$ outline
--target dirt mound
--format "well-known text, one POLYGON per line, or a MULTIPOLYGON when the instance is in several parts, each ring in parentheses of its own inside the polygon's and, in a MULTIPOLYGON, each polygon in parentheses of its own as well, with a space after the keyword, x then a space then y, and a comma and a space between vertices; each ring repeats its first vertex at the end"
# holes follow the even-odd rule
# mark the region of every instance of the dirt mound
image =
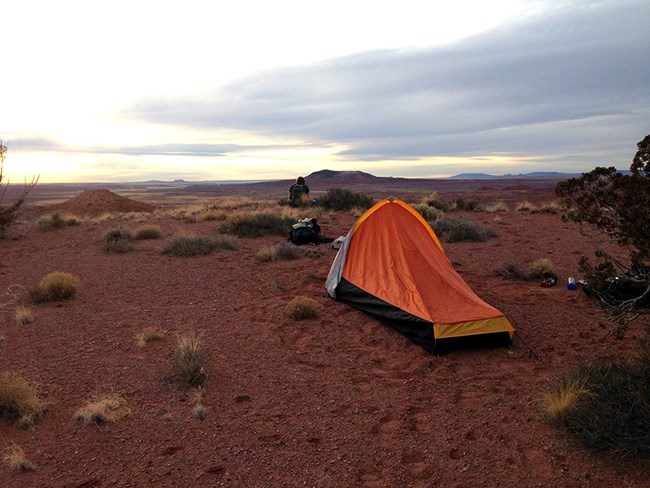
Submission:
POLYGON ((47 211, 68 211, 78 215, 96 216, 105 213, 152 212, 155 208, 153 205, 124 197, 105 189, 94 189, 90 190, 86 190, 77 196, 65 201, 65 202, 47 207, 47 211))

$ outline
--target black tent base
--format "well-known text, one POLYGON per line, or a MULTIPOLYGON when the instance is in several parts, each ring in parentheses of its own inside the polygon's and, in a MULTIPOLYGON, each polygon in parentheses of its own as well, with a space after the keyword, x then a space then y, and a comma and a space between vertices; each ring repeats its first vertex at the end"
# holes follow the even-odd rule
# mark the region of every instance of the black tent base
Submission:
POLYGON ((512 346, 512 341, 508 332, 493 333, 435 340, 435 345, 432 352, 436 355, 443 355, 455 350, 464 349, 490 349, 508 347, 512 346))

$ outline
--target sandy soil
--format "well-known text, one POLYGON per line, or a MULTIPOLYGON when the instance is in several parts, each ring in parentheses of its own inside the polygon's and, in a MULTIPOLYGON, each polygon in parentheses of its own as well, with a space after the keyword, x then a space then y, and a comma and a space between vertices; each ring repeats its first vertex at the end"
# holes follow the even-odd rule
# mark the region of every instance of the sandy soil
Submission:
MULTIPOLYGON (((0 466, 0 487, 206 487, 219 486, 408 487, 536 486, 571 487, 648 487, 649 463, 625 461, 584 451, 541 421, 539 401, 549 378, 563 368, 595 356, 620 356, 635 350, 641 327, 634 326, 621 341, 613 336, 603 313, 588 298, 563 286, 568 276, 578 276, 577 264, 582 254, 591 255, 597 243, 554 215, 511 211, 503 213, 457 213, 496 229, 500 238, 484 243, 444 244, 449 258, 479 296, 505 313, 518 331, 512 349, 459 349, 442 356, 432 356, 383 324, 327 296, 323 284, 336 252, 324 244, 297 261, 257 263, 258 249, 281 242, 283 237, 241 239, 238 251, 218 251, 209 256, 185 258, 159 254, 165 239, 190 232, 205 235, 217 233, 219 222, 185 222, 160 214, 145 214, 127 219, 92 221, 49 232, 39 231, 32 217, 13 228, 0 244, 0 372, 12 369, 37 382, 50 408, 31 430, 24 430, 0 416, 0 448, 16 441, 39 469, 20 474, 0 466), (200 333, 208 352, 203 402, 208 414, 204 421, 193 416, 191 396, 164 382, 173 358, 176 334, 200 333), (13 291, 34 287, 46 273, 57 270, 72 273, 83 281, 77 296, 67 302, 32 305, 33 323, 18 326, 14 321, 13 291), (72 419, 74 412, 96 393, 115 392, 125 396, 133 415, 116 423, 96 428, 72 419), (540 257, 550 258, 560 272, 560 285, 545 290, 536 282, 507 281, 495 276, 494 269, 505 262, 524 267, 540 257), (100 247, 103 232, 121 225, 132 229, 144 222, 162 226, 163 239, 137 242, 133 253, 105 254, 100 247), (313 298, 323 306, 319 319, 296 322, 286 315, 286 304, 298 294, 313 298), (168 332, 164 340, 139 346, 135 336, 152 325, 168 332)), ((346 233, 356 218, 344 212, 325 214, 321 220, 324 234, 333 237, 346 233)))

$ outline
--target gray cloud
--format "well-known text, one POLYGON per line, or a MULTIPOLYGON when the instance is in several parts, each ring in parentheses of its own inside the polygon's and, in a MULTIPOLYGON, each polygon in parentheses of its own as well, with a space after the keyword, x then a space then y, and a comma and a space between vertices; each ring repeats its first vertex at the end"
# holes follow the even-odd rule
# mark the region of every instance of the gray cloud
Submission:
POLYGON ((516 157, 537 156, 541 162, 581 165, 608 164, 620 158, 625 165, 631 158, 636 144, 650 129, 650 37, 647 32, 650 4, 644 1, 568 2, 562 8, 447 46, 428 49, 367 52, 308 66, 290 67, 263 72, 237 81, 210 94, 191 100, 143 100, 129 114, 152 121, 214 129, 236 129, 267 136, 295 137, 318 144, 346 144, 351 148, 340 155, 354 160, 413 159, 442 156, 510 155, 516 157))

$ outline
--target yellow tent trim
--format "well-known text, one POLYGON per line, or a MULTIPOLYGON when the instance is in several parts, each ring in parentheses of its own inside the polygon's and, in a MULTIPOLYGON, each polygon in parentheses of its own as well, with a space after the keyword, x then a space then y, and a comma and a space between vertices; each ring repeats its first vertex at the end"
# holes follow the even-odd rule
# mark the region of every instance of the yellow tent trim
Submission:
POLYGON ((487 334, 487 333, 508 332, 512 340, 515 330, 505 316, 499 317, 459 323, 453 324, 434 324, 434 337, 437 339, 443 339, 463 336, 487 334))

